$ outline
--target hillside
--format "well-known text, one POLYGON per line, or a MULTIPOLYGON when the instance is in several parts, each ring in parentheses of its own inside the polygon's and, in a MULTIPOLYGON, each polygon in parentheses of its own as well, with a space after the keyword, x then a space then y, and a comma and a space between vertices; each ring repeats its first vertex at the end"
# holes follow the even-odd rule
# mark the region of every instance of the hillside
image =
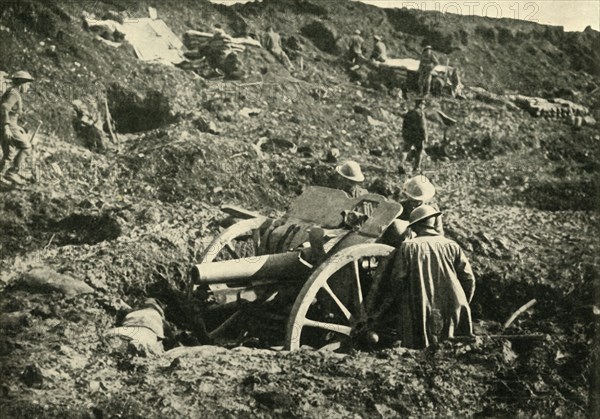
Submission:
POLYGON ((573 126, 560 119, 535 118, 499 95, 517 94, 568 99, 588 107, 599 121, 600 33, 590 30, 578 33, 528 22, 442 15, 432 12, 381 9, 350 1, 267 0, 228 7, 199 0, 121 1, 108 0, 87 2, 22 0, 4 2, 0 17, 1 71, 28 70, 38 79, 25 100, 24 124, 31 130, 44 121, 34 159, 38 182, 25 188, 0 190, 0 272, 2 411, 7 417, 130 417, 199 416, 234 417, 507 416, 593 416, 598 410, 598 327, 600 139, 596 126, 573 126), (392 56, 417 58, 423 45, 432 44, 439 58, 461 68, 469 100, 435 96, 427 106, 431 137, 423 172, 435 183, 447 233, 467 251, 477 275, 477 288, 472 307, 479 335, 498 334, 502 323, 519 307, 535 297, 538 303, 509 329, 514 339, 481 338, 472 343, 449 342, 422 352, 393 347, 336 354, 310 351, 288 353, 268 348, 281 345, 282 321, 249 308, 235 339, 197 347, 197 352, 176 358, 146 357, 117 352, 103 336, 126 306, 136 307, 149 295, 166 303, 166 318, 175 325, 175 337, 166 343, 167 348, 204 344, 199 318, 210 316, 200 300, 189 294, 189 271, 210 241, 227 223, 218 206, 232 203, 271 216, 279 216, 307 185, 330 185, 335 174, 325 156, 333 147, 341 151, 340 161, 353 158, 363 165, 367 189, 397 200, 406 177, 397 171, 402 117, 412 102, 349 71, 343 57, 350 34, 361 28, 369 50, 372 33, 383 35, 392 56), (216 24, 234 36, 259 35, 271 24, 281 33, 285 45, 300 45, 293 62, 304 69, 289 72, 264 50, 248 48, 241 56, 249 76, 240 82, 211 79, 167 65, 138 61, 130 44, 111 47, 83 28, 82 13, 126 12, 130 17, 147 16, 147 6, 155 6, 160 16, 179 38, 188 30, 212 31, 216 24), (115 122, 120 144, 98 151, 74 128, 74 99, 103 110, 105 100, 115 122), (79 278, 94 290, 91 294, 69 297, 23 285, 23 274, 39 266, 79 278), (456 154, 443 154, 443 125, 435 113, 440 110, 459 121, 445 134, 459 145, 456 154))

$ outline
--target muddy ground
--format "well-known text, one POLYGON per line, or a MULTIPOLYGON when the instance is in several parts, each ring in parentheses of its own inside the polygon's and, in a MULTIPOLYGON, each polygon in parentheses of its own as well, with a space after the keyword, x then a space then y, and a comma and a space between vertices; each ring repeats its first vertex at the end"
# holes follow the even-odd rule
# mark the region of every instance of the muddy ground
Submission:
MULTIPOLYGON (((265 53, 246 53, 249 78, 243 82, 202 79, 179 69, 136 61, 126 46, 111 50, 79 27, 80 7, 68 2, 46 10, 42 3, 28 1, 24 13, 2 14, 1 42, 9 56, 5 70, 27 67, 41 80, 24 104, 35 111, 23 117, 31 129, 39 119, 45 123, 34 157, 37 184, 0 192, 0 298, 2 337, 0 342, 1 396, 2 417, 251 417, 540 416, 593 417, 598 411, 598 262, 600 143, 596 127, 574 127, 562 121, 532 117, 524 111, 468 93, 469 100, 435 97, 427 107, 432 137, 423 171, 435 185, 447 233, 466 250, 476 273, 477 286, 472 306, 479 338, 471 342, 448 342, 421 352, 398 347, 328 353, 305 350, 290 352, 280 351, 283 324, 251 309, 231 340, 204 343, 199 319, 208 315, 198 300, 189 299, 190 271, 211 239, 226 226, 219 205, 229 203, 277 217, 307 185, 330 185, 335 164, 325 159, 332 146, 341 150, 341 161, 352 158, 362 163, 368 189, 396 200, 405 177, 397 172, 400 127, 411 101, 399 100, 396 92, 355 80, 333 50, 322 52, 298 26, 319 16, 339 30, 350 33, 352 10, 314 3, 288 2, 234 9, 202 5, 208 23, 226 22, 232 34, 244 23, 260 28, 261 17, 299 15, 286 36, 297 35, 306 49, 305 70, 290 74, 265 53), (174 336, 164 343, 171 355, 159 356, 118 350, 104 334, 128 307, 137 307, 148 296, 166 302, 166 317, 174 325, 174 336), (121 141, 103 152, 94 151, 73 129, 70 100, 91 97, 85 78, 121 94, 108 95, 121 141), (66 274, 89 286, 90 293, 60 292, 26 282, 27 273, 38 267, 66 274), (127 88, 140 95, 153 95, 161 106, 161 118, 144 119, 144 107, 130 113, 123 111, 127 88), (442 110, 460 122, 446 133, 462 146, 450 157, 441 152, 443 129, 435 111, 442 110), (538 302, 506 331, 512 338, 489 338, 517 308, 534 298, 538 302), (44 34, 31 19, 32 12, 54 21, 55 31, 44 34), (46 43, 58 45, 57 57, 45 57, 46 43), (207 121, 215 123, 216 132, 206 132, 207 121)), ((571 94, 593 109, 597 105, 589 87, 599 82, 582 58, 578 69, 570 57, 560 70, 576 86, 571 94)), ((475 62, 486 60, 478 45, 486 32, 464 24, 470 40, 459 50, 447 54, 472 55, 475 62)), ((166 1, 160 11, 177 34, 200 23, 180 19, 182 11, 166 1)), ((555 54, 543 36, 567 40, 537 24, 527 41, 546 54, 555 54)), ((511 84, 504 56, 508 47, 499 42, 490 51, 498 61, 493 80, 511 84)), ((415 29, 400 33, 408 52, 431 34, 415 29)), ((464 80, 474 85, 482 74, 469 63, 464 80)), ((407 17, 387 15, 386 32, 407 17)), ((541 94, 547 86, 532 79, 529 88, 541 94)), ((584 49, 598 41, 588 34, 593 41, 579 40, 576 49, 584 49)), ((121 5, 132 13, 143 9, 143 3, 121 5)), ((456 41, 440 32, 439 43, 456 41)), ((117 7, 101 1, 98 8, 117 7)), ((184 2, 186 12, 198 7, 184 2)))

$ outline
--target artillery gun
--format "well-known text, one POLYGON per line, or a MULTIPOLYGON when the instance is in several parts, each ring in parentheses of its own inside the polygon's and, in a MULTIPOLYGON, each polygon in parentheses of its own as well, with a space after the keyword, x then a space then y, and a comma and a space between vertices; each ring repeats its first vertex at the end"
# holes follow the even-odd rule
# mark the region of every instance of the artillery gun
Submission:
MULTIPOLYGON (((215 238, 202 255, 201 262, 192 268, 192 277, 196 288, 205 291, 217 306, 239 306, 243 302, 261 303, 276 302, 286 319, 285 348, 291 351, 304 346, 334 349, 351 340, 370 336, 372 341, 378 339, 373 331, 368 330, 368 317, 377 307, 382 281, 390 255, 394 248, 384 243, 387 229, 402 212, 402 206, 379 195, 369 194, 350 199, 343 191, 322 187, 310 187, 294 201, 284 217, 275 219, 245 212, 240 217, 248 217, 232 225, 215 238)), ((240 310, 216 325, 210 334, 214 336, 240 317, 240 310)))

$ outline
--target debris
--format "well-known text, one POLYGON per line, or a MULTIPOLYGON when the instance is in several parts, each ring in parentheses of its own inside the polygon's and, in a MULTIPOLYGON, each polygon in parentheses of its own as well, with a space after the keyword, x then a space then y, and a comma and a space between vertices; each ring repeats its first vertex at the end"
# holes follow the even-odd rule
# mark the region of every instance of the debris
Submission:
POLYGON ((296 144, 291 141, 281 138, 271 138, 264 141, 261 145, 261 149, 264 151, 269 151, 273 152, 277 149, 284 149, 294 154, 297 152, 297 148, 296 144))
POLYGON ((90 102, 89 105, 80 100, 74 100, 72 104, 75 111, 75 117, 73 121, 73 125, 76 133, 84 140, 86 146, 92 150, 99 151, 107 150, 109 142, 107 134, 103 131, 103 119, 95 103, 90 102))
MULTIPOLYGON (((214 40, 214 33, 202 32, 193 30, 189 30, 183 34, 183 43, 189 50, 197 50, 210 44, 213 46, 222 46, 225 42, 217 40, 214 40)), ((235 38, 225 34, 225 37, 221 37, 221 39, 226 39, 231 44, 233 49, 236 49, 241 52, 245 49, 244 46, 256 47, 257 48, 262 48, 261 43, 257 40, 252 38, 246 37, 235 38)))
POLYGON ((72 297, 81 294, 87 294, 94 293, 94 289, 89 286, 82 281, 76 279, 68 275, 62 274, 48 268, 38 268, 30 271, 14 282, 13 288, 27 290, 33 292, 40 293, 59 292, 68 297, 72 297))
POLYGON ((377 147, 370 149, 369 152, 370 154, 378 157, 382 157, 384 154, 382 147, 378 146, 377 147))
MULTIPOLYGON (((132 46, 138 59, 145 61, 158 61, 167 64, 176 64, 183 61, 183 44, 164 22, 157 18, 156 9, 149 8, 150 18, 142 18, 128 19, 121 22, 113 20, 98 20, 94 14, 84 13, 83 18, 85 27, 107 41, 114 42, 120 42, 126 39, 132 46)), ((113 16, 114 20, 118 18, 113 16)), ((108 43, 112 46, 116 45, 108 43)))
POLYGON ((17 330, 23 327, 28 326, 31 316, 28 312, 24 311, 17 311, 19 312, 3 313, 0 316, 0 333, 5 333, 6 330, 17 330))
POLYGON ((531 97, 520 95, 515 95, 510 98, 517 106, 525 110, 535 117, 547 117, 557 119, 569 120, 572 124, 577 125, 583 124, 583 117, 587 116, 591 113, 588 108, 570 101, 558 98, 552 99, 547 99, 535 97, 531 97))
POLYGON ((371 110, 361 105, 355 105, 353 109, 355 113, 370 116, 368 115, 372 115, 371 110))
POLYGON ((119 151, 120 147, 120 145, 118 137, 115 133, 113 129, 113 121, 109 110, 108 103, 106 97, 104 97, 104 102, 106 117, 106 121, 112 141, 116 144, 117 148, 117 152, 119 151))
POLYGON ((54 162, 53 161, 50 165, 50 166, 54 173, 58 175, 60 177, 64 177, 62 170, 58 164, 54 162))
POLYGON ((193 122, 195 127, 202 132, 211 133, 209 134, 217 135, 220 133, 214 121, 208 121, 204 118, 202 116, 198 116, 193 122))
POLYGON ((536 299, 533 299, 521 307, 509 317, 509 318, 503 325, 503 330, 507 329, 515 320, 517 317, 526 311, 534 305, 535 305, 537 301, 536 299))
POLYGON ((456 119, 450 117, 440 110, 437 111, 437 112, 445 126, 448 127, 450 127, 456 124, 456 119))
POLYGON ((256 212, 247 210, 243 208, 236 205, 222 205, 220 208, 223 212, 232 216, 236 218, 244 219, 259 218, 264 218, 262 215, 256 212))
POLYGON ((375 119, 368 115, 367 116, 367 122, 370 124, 368 125, 382 127, 387 125, 385 122, 375 119))
POLYGON ((326 161, 332 163, 333 163, 337 162, 341 154, 339 149, 334 147, 330 149, 329 149, 326 156, 326 161))
POLYGON ((253 108, 243 107, 239 112, 239 114, 245 117, 257 116, 258 115, 262 112, 262 109, 258 108, 253 108))

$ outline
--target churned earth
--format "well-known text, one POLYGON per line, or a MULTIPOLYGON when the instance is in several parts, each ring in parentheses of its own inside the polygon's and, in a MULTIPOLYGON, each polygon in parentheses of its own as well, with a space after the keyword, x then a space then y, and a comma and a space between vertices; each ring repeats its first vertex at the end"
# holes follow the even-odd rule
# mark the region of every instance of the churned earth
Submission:
POLYGON ((357 25, 368 33, 376 22, 389 40, 393 55, 416 56, 422 43, 430 43, 463 68, 465 84, 500 93, 511 91, 576 100, 598 113, 598 32, 571 33, 525 22, 478 20, 447 24, 442 17, 430 13, 386 11, 350 2, 269 1, 231 8, 193 1, 157 3, 159 14, 179 37, 188 29, 208 30, 218 22, 230 33, 241 35, 264 28, 266 20, 276 21, 285 40, 295 36, 301 44, 304 69, 290 73, 263 51, 246 51, 243 56, 249 79, 239 82, 200 78, 175 67, 137 62, 130 47, 109 48, 81 28, 80 12, 118 10, 139 16, 145 14, 146 2, 54 2, 22 1, 9 5, 0 17, 4 72, 26 68, 40 80, 25 101, 24 121, 30 129, 44 121, 34 159, 35 185, 0 191, 1 417, 226 417, 565 416, 596 416, 598 411, 598 245, 599 139, 596 127, 574 127, 560 120, 534 118, 520 109, 467 90, 468 100, 434 97, 428 107, 431 137, 423 173, 435 184, 447 234, 465 249, 475 269, 477 287, 472 307, 479 337, 473 341, 448 342, 421 352, 398 347, 340 353, 279 350, 284 324, 250 308, 236 339, 206 343, 199 331, 207 311, 189 294, 191 269, 211 239, 227 226, 220 204, 235 204, 276 218, 307 185, 329 185, 335 163, 325 160, 330 148, 340 149, 340 161, 353 158, 363 165, 368 189, 396 200, 405 177, 397 172, 402 115, 412 105, 391 90, 349 73, 341 58, 346 38, 357 25), (168 356, 119 351, 105 335, 126 308, 139 306, 147 296, 162 300, 175 334, 165 342, 168 356), (91 151, 73 129, 72 99, 96 100, 106 95, 121 141, 103 152, 91 151), (65 274, 80 281, 86 293, 37 286, 26 274, 34 269, 65 274), (130 96, 153 97, 161 113, 156 119, 143 118, 145 107, 125 113, 130 96), (438 109, 459 120, 446 136, 459 145, 447 156, 438 109), (499 337, 502 323, 519 307, 535 298, 538 302, 499 337), (532 75, 532 54, 545 65, 532 75), (371 23, 357 22, 357 10, 371 23))

